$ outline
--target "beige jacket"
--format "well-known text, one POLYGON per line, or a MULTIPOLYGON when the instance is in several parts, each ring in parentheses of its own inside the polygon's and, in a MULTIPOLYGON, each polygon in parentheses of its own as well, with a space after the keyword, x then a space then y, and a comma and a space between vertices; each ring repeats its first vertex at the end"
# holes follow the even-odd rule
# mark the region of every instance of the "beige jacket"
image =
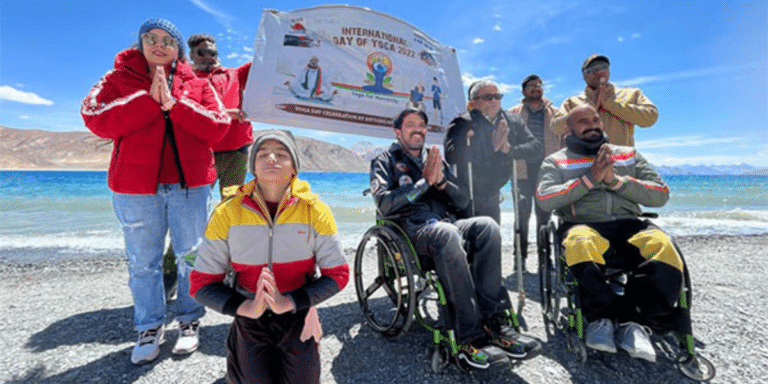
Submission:
MULTIPOLYGON (((604 131, 608 134, 611 143, 617 145, 634 146, 634 126, 649 127, 655 123, 658 117, 658 111, 655 105, 637 88, 618 88, 612 83, 607 83, 607 94, 603 106, 598 112, 604 127, 604 131)), ((561 135, 566 133, 565 121, 568 112, 577 106, 586 103, 594 98, 594 90, 587 86, 581 94, 569 98, 564 101, 559 111, 560 115, 553 121, 553 130, 561 135)))
MULTIPOLYGON (((564 146, 563 141, 563 135, 554 131, 552 125, 553 119, 557 117, 559 112, 549 99, 542 98, 544 111, 544 129, 543 158, 555 152, 564 146)), ((506 112, 519 115, 523 121, 527 124, 528 118, 528 109, 524 107, 523 99, 520 103, 514 106, 506 112)), ((524 161, 517 161, 517 170, 518 180, 523 180, 527 179, 527 163, 524 161)))

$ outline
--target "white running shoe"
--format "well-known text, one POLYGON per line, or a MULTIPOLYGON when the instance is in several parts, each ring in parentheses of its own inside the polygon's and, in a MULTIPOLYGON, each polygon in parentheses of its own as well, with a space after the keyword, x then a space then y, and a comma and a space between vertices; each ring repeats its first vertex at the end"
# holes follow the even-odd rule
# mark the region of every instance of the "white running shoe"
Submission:
POLYGON ((591 322, 587 326, 585 337, 585 343, 587 347, 593 349, 605 352, 614 353, 618 352, 614 341, 614 326, 612 321, 606 318, 602 318, 591 322))
POLYGON ((626 351, 631 357, 643 359, 652 362, 656 362, 656 353, 651 342, 649 329, 633 322, 629 322, 620 325, 616 332, 616 343, 618 347, 626 351))
POLYGON ((197 350, 199 345, 199 337, 198 335, 199 321, 196 320, 188 323, 179 323, 179 335, 175 345, 172 351, 173 354, 179 355, 190 354, 197 350))
POLYGON ((162 325, 156 328, 146 330, 139 332, 138 338, 137 342, 132 351, 131 362, 136 365, 147 363, 152 361, 158 357, 160 352, 160 344, 162 343, 164 335, 164 330, 162 325))

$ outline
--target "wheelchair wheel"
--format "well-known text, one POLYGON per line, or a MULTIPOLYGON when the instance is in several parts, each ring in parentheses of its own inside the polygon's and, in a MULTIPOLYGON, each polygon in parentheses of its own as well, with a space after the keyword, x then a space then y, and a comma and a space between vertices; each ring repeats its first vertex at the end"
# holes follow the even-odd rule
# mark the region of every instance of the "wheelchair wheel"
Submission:
POLYGON ((560 280, 558 276, 558 269, 554 263, 558 262, 559 253, 557 247, 559 247, 559 243, 556 238, 554 225, 550 224, 539 228, 539 236, 540 244, 538 244, 539 254, 539 265, 538 269, 540 294, 541 300, 543 320, 547 334, 553 334, 557 325, 559 313, 560 291, 559 286, 560 280))
MULTIPOLYGON (((537 245, 539 259, 538 264, 539 290, 545 326, 548 328, 548 313, 551 306, 551 275, 550 270, 551 266, 550 253, 550 243, 549 234, 546 226, 539 227, 539 242, 537 245)), ((549 329, 547 329, 547 333, 549 333, 549 329)))
POLYGON ((389 227, 378 225, 369 229, 364 235, 357 249, 354 269, 356 290, 360 306, 366 320, 372 328, 386 336, 394 338, 407 331, 412 323, 416 298, 412 261, 414 256, 409 247, 405 246, 400 234, 389 227))
POLYGON ((433 373, 441 373, 450 362, 451 357, 450 353, 447 348, 439 345, 437 345, 433 350, 431 357, 431 368, 433 373))
POLYGON ((682 374, 691 379, 696 381, 705 382, 711 380, 716 374, 714 365, 709 360, 697 353, 693 354, 685 353, 680 356, 676 364, 677 368, 682 374))
POLYGON ((580 363, 584 364, 587 361, 588 355, 585 343, 579 339, 574 330, 566 330, 566 341, 568 349, 573 352, 576 356, 580 363))

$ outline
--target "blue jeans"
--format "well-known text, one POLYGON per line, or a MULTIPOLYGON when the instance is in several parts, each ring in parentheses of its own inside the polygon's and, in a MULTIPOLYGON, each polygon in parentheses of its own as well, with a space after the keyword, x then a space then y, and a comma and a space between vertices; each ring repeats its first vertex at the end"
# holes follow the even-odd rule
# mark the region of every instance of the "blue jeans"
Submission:
POLYGON ((201 243, 208 216, 207 207, 211 198, 211 189, 209 185, 184 190, 177 184, 159 184, 156 194, 130 194, 114 193, 113 198, 114 211, 123 229, 129 270, 129 283, 134 303, 134 327, 138 332, 163 325, 166 307, 162 267, 165 237, 169 230, 176 259, 178 278, 178 291, 174 306, 174 314, 179 321, 184 323, 196 320, 205 315, 205 307, 189 296, 189 276, 192 265, 183 257, 197 251, 201 243))

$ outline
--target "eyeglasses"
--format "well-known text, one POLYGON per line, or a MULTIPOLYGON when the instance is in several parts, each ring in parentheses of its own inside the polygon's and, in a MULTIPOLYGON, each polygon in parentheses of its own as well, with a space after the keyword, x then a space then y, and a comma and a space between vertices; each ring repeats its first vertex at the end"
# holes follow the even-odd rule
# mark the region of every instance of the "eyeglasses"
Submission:
POLYGON ((216 50, 204 48, 197 48, 195 51, 198 56, 209 56, 214 58, 217 57, 218 53, 216 50))
POLYGON ((161 39, 153 33, 147 32, 141 35, 142 40, 147 44, 151 46, 156 45, 161 40, 163 48, 167 48, 178 49, 178 42, 173 37, 165 35, 161 39))
POLYGON ((542 84, 540 83, 527 83, 524 88, 527 89, 542 88, 542 84))
POLYGON ((495 94, 486 94, 475 97, 474 100, 479 100, 490 101, 494 99, 498 100, 502 99, 504 95, 502 94, 497 93, 495 94))
POLYGON ((609 69, 609 65, 604 63, 602 64, 596 64, 584 69, 583 72, 585 74, 591 74, 597 72, 601 72, 606 71, 609 69))

